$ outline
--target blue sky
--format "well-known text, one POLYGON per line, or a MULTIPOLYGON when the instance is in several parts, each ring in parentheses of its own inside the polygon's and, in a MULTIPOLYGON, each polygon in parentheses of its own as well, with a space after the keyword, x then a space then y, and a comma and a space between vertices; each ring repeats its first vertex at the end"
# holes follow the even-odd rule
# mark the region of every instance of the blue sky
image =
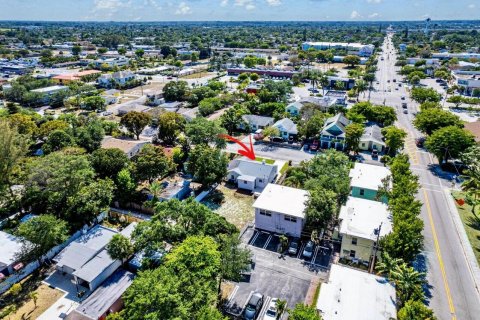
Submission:
POLYGON ((480 1, 476 0, 0 0, 0 20, 22 20, 87 21, 91 20, 100 21, 174 21, 191 20, 195 21, 216 20, 230 21, 241 20, 282 20, 293 21, 297 20, 322 21, 407 20, 419 20, 430 16, 433 20, 466 19, 480 19, 480 1))

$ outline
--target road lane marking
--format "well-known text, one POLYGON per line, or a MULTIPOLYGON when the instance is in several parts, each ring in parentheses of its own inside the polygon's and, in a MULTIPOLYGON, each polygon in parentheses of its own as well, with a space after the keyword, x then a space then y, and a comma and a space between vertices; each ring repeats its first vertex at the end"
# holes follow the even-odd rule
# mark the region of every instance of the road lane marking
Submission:
POLYGON ((445 269, 437 236, 430 205, 429 199, 425 188, 422 188, 424 195, 426 208, 428 215, 431 227, 435 248, 436 254, 438 259, 441 272, 444 284, 445 291, 446 293, 450 311, 452 318, 452 320, 456 320, 455 310, 449 287, 445 269))

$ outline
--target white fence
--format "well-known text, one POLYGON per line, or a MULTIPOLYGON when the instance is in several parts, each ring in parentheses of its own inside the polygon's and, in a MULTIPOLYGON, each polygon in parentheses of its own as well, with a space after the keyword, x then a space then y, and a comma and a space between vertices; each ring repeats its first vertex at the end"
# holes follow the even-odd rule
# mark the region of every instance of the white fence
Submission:
MULTIPOLYGON (((40 265, 38 261, 35 261, 30 263, 18 272, 10 276, 0 284, 0 294, 5 292, 14 284, 20 281, 32 273, 37 269, 38 269, 40 265)), ((79 230, 63 243, 53 248, 42 257, 42 260, 47 259, 51 259, 70 243, 78 238, 82 234, 82 230, 79 230)))

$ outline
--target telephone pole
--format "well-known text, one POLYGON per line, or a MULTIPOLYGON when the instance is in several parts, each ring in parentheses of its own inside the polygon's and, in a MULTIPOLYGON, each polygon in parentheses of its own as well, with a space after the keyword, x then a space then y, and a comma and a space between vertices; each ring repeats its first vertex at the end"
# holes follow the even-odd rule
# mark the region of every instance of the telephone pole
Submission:
POLYGON ((374 247, 374 252, 371 263, 369 273, 373 273, 374 268, 376 260, 376 256, 378 251, 379 246, 378 244, 380 236, 381 228, 383 223, 384 222, 380 223, 379 228, 375 230, 377 237, 374 247))

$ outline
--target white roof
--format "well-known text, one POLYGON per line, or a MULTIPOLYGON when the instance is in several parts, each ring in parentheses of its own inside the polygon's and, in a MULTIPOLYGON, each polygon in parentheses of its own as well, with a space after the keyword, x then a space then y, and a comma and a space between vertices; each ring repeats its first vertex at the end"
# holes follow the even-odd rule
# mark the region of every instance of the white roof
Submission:
POLYGON ((382 180, 391 174, 390 170, 388 168, 379 166, 366 164, 357 162, 352 170, 350 170, 351 186, 365 189, 374 190, 378 190, 380 185, 382 187, 382 180))
POLYGON ((22 247, 22 244, 19 238, 6 232, 0 231, 0 267, 2 264, 9 265, 16 261, 16 256, 20 251, 22 247))
POLYGON ((228 172, 235 172, 242 176, 250 176, 258 178, 268 179, 273 176, 277 174, 278 170, 278 166, 256 161, 248 160, 243 158, 241 159, 236 159, 232 160, 229 164, 228 172))
POLYGON ((358 270, 336 264, 332 264, 328 281, 322 284, 319 296, 317 302, 317 308, 321 313, 323 320, 383 320, 396 319, 396 308, 395 304, 396 298, 395 287, 384 278, 358 270))
POLYGON ((309 195, 308 191, 274 184, 269 183, 265 188, 253 205, 254 208, 262 209, 292 216, 301 218, 305 218, 305 214, 304 212, 306 207, 305 203, 307 200, 309 195))
POLYGON ((342 206, 340 211, 339 218, 341 220, 340 227, 340 234, 345 234, 365 239, 376 241, 377 237, 375 230, 381 225, 380 237, 387 235, 392 231, 391 215, 386 204, 380 202, 353 197, 348 197, 346 205, 342 206))
POLYGON ((68 89, 68 87, 66 86, 57 85, 53 86, 47 87, 31 90, 31 92, 36 92, 43 93, 55 91, 64 90, 68 89))

